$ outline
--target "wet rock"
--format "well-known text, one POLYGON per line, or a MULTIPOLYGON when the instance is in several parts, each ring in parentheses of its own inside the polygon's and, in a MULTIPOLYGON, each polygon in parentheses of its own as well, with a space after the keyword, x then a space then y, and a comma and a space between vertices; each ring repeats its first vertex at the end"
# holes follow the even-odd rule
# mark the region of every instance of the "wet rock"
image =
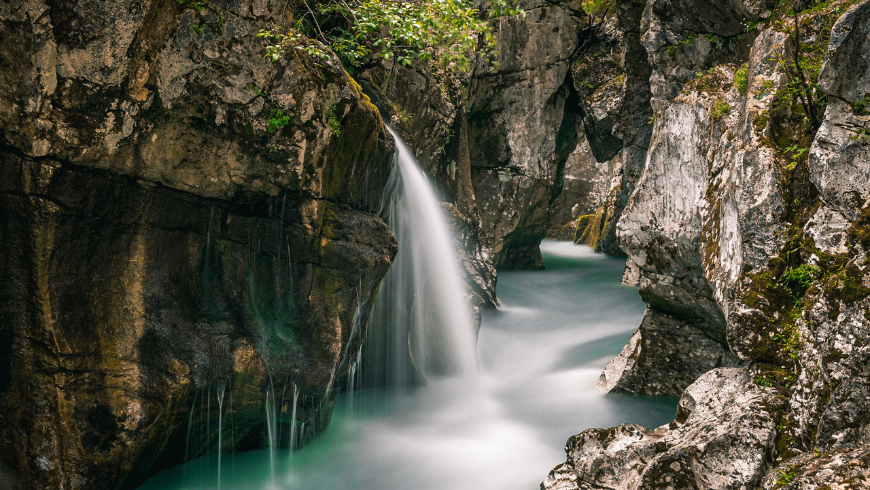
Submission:
POLYGON ((620 354, 608 363, 598 382, 599 389, 606 391, 676 397, 704 373, 719 367, 736 367, 740 362, 727 347, 705 335, 703 331, 691 324, 650 308, 646 313, 642 322, 620 354))
MULTIPOLYGON (((866 261, 870 240, 864 183, 867 160, 858 132, 867 117, 861 102, 866 83, 866 32, 868 2, 863 2, 839 17, 843 4, 810 10, 801 19, 803 43, 809 43, 836 19, 820 82, 829 99, 822 123, 810 147, 808 162, 791 158, 783 148, 783 140, 810 146, 809 135, 788 135, 803 117, 795 107, 777 105, 775 95, 789 80, 775 56, 794 54, 794 38, 772 26, 755 34, 744 64, 739 50, 721 59, 712 51, 680 54, 685 44, 666 50, 661 33, 677 34, 678 13, 663 15, 650 6, 651 25, 645 37, 653 70, 669 70, 701 63, 716 65, 686 82, 674 94, 672 86, 653 86, 658 111, 643 173, 618 224, 620 244, 629 256, 624 280, 637 284, 649 308, 642 326, 600 379, 605 388, 658 391, 676 374, 660 359, 710 359, 716 348, 750 363, 750 368, 711 370, 686 389, 674 424, 651 431, 634 426, 587 431, 569 441, 569 460, 552 472, 544 488, 836 488, 842 486, 866 487, 865 457, 869 426, 867 357, 870 280, 866 261), (710 435, 734 428, 726 410, 708 411, 707 430, 683 432, 698 412, 684 420, 688 396, 713 398, 737 411, 766 419, 750 451, 736 439, 715 465, 703 465, 699 458, 711 455, 710 435), (722 372, 741 372, 739 384, 707 382, 722 372), (735 387, 764 395, 763 401, 732 398, 735 387), (733 83, 739 68, 746 70, 745 90, 733 83), (663 439, 667 458, 650 448, 663 439), (694 445, 702 445, 684 454, 673 450, 694 445), (706 354, 691 358, 694 348, 706 354)), ((746 4, 756 15, 767 16, 761 3, 746 4)), ((741 435, 739 441, 752 441, 752 435, 741 435)))
POLYGON ((652 108, 657 113, 682 90, 682 85, 694 79, 714 65, 745 59, 752 44, 752 33, 743 34, 748 22, 760 20, 759 14, 754 13, 739 0, 720 2, 712 0, 652 0, 647 3, 641 27, 643 33, 642 42, 648 53, 652 70, 650 82, 652 108))
POLYGON ((779 409, 784 402, 774 389, 764 389, 754 384, 748 368, 720 368, 709 372, 697 379, 682 395, 675 420, 668 425, 652 430, 629 424, 607 429, 591 429, 569 439, 566 445, 567 461, 553 470, 541 486, 542 490, 557 489, 663 489, 667 488, 726 489, 757 488, 772 463, 777 424, 770 412, 779 409))
MULTIPOLYGON (((578 144, 566 161, 562 191, 552 204, 548 236, 571 240, 590 245, 597 251, 619 254, 618 250, 602 245, 608 242, 608 231, 598 232, 604 223, 592 218, 604 216, 610 209, 606 203, 614 188, 619 187, 622 179, 622 157, 623 141, 615 134, 614 127, 619 121, 622 98, 625 92, 625 73, 619 57, 625 49, 622 41, 624 33, 620 31, 616 14, 609 12, 602 18, 589 17, 576 58, 570 69, 573 86, 580 99, 579 116, 582 120, 578 144), (577 226, 582 216, 582 226, 577 226)), ((606 225, 615 230, 615 221, 606 225)))
MULTIPOLYGON (((44 3, 38 0, 0 5, 0 65, 17 67, 0 78, 0 238, 2 275, 12 278, 0 290, 0 445, 0 467, 23 488, 132 488, 161 467, 197 454, 185 452, 186 427, 196 402, 228 380, 237 437, 223 443, 238 448, 262 447, 265 393, 295 382, 304 394, 298 417, 311 437, 326 426, 337 389, 364 332, 372 297, 397 248, 388 227, 377 217, 393 146, 376 110, 334 58, 316 63, 293 55, 269 64, 256 33, 283 9, 281 2, 210 3, 200 10, 188 4, 145 2, 44 3)), ((194 445, 216 440, 216 423, 194 445)), ((205 421, 218 415, 198 408, 205 421)))
POLYGON ((478 314, 481 307, 498 304, 495 290, 496 272, 492 262, 494 257, 487 238, 483 232, 471 178, 467 119, 461 91, 456 87, 468 82, 469 74, 449 74, 432 71, 429 65, 416 60, 409 68, 400 64, 385 61, 358 74, 365 91, 413 151, 420 167, 426 172, 444 202, 454 229, 465 281, 473 291, 470 298, 473 307, 478 314))
POLYGON ((630 267, 639 270, 638 284, 640 294, 649 305, 686 319, 690 319, 710 337, 724 343, 725 317, 713 297, 713 292, 704 275, 699 246, 702 224, 700 206, 707 184, 707 164, 708 140, 702 136, 709 131, 708 107, 705 99, 691 93, 675 101, 659 114, 642 176, 618 224, 618 233, 622 247, 629 256, 630 267))
MULTIPOLYGON (((621 161, 619 156, 604 162, 598 162, 594 156, 584 135, 580 134, 580 142, 566 162, 563 189, 551 206, 550 223, 547 234, 549 238, 573 240, 578 233, 578 220, 583 216, 591 216, 606 200, 612 187, 619 185, 621 170, 621 161)), ((579 231, 581 235, 586 229, 585 224, 579 231)))

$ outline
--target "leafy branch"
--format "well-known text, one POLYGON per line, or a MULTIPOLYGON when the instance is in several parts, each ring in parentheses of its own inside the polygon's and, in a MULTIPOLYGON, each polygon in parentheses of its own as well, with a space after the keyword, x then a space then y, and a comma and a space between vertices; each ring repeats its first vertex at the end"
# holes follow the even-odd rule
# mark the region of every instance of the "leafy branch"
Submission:
POLYGON ((820 112, 825 103, 826 97, 818 86, 817 81, 821 67, 821 60, 813 60, 802 54, 807 50, 801 45, 800 26, 797 10, 792 3, 791 11, 794 27, 791 33, 794 45, 794 53, 791 60, 787 60, 781 51, 775 53, 774 58, 779 64, 788 81, 786 89, 787 94, 798 100, 813 130, 817 130, 821 123, 820 112), (814 80, 811 84, 809 80, 814 80))
MULTIPOLYGON (((297 19, 289 30, 278 27, 263 30, 257 35, 265 41, 266 57, 275 63, 291 45, 310 54, 321 58, 327 56, 324 48, 328 46, 338 55, 344 65, 351 69, 379 60, 394 60, 403 65, 409 65, 415 60, 432 60, 439 69, 456 72, 469 71, 474 55, 494 65, 497 54, 491 26, 473 4, 473 0, 425 0, 421 1, 391 0, 329 0, 317 6, 316 13, 305 0, 288 0, 287 4, 297 19), (311 37, 322 44, 306 40, 311 37)), ((489 0, 489 17, 524 16, 524 12, 516 7, 515 0, 489 0)))

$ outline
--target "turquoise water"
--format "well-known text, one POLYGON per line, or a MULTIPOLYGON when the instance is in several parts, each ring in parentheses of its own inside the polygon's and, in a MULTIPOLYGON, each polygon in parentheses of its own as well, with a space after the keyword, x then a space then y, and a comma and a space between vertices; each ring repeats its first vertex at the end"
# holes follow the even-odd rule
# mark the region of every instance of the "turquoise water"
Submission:
MULTIPOLYGON (((629 422, 654 427, 672 421, 677 400, 600 394, 596 387, 597 378, 609 359, 618 353, 642 318, 644 307, 635 289, 619 285, 624 261, 595 254, 588 248, 564 242, 545 241, 541 246, 547 271, 500 273, 497 290, 503 307, 485 312, 478 340, 480 375, 462 379, 443 379, 401 394, 382 390, 366 390, 358 395, 358 410, 348 410, 345 395, 340 395, 329 430, 297 453, 279 452, 273 478, 267 450, 222 456, 221 488, 239 490, 272 489, 453 490, 536 490, 551 468, 565 459, 563 449, 566 438, 587 428, 611 426, 629 422)), ((160 490, 217 488, 217 456, 212 456, 161 472, 140 488, 160 490)))

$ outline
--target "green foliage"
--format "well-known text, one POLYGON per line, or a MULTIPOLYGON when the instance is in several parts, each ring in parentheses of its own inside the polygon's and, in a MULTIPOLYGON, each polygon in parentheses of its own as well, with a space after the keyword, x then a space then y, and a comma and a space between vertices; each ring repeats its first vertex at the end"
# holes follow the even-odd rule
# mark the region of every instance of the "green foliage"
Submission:
POLYGON ((767 377, 761 376, 756 376, 754 379, 755 384, 756 384, 762 387, 768 388, 773 386, 773 382, 769 379, 767 377))
POLYGON ((198 35, 203 35, 203 29, 201 25, 195 24, 191 26, 191 31, 198 35))
POLYGON ((333 104, 328 107, 327 114, 327 123, 333 133, 336 137, 340 136, 341 132, 340 127, 340 123, 336 115, 336 106, 333 104))
POLYGON ((677 50, 679 46, 684 46, 691 47, 694 43, 694 41, 697 35, 693 34, 685 39, 680 41, 675 45, 668 46, 667 51, 669 54, 673 54, 677 50))
POLYGON ((870 94, 865 94, 853 104, 853 110, 856 115, 866 115, 870 114, 870 94))
POLYGON ((797 359, 800 346, 801 346, 799 333, 793 323, 785 325, 782 330, 774 335, 773 339, 781 344, 784 352, 792 359, 797 359))
POLYGON ((268 132, 273 133, 287 125, 290 121, 290 117, 284 114, 283 110, 276 110, 272 109, 270 113, 270 116, 267 122, 267 128, 268 132))
POLYGON ((784 151, 786 155, 790 155, 792 161, 785 167, 789 170, 793 170, 799 162, 800 158, 810 149, 806 147, 799 147, 799 144, 794 144, 796 145, 786 147, 783 151, 784 151))
MULTIPOLYGON (((349 7, 344 3, 334 3, 321 9, 321 13, 334 14, 353 19, 348 30, 334 29, 329 36, 333 48, 345 64, 354 67, 359 66, 369 52, 384 60, 394 59, 404 65, 410 65, 414 58, 422 60, 432 59, 438 68, 451 71, 466 71, 470 69, 472 61, 468 53, 475 53, 486 61, 493 62, 497 55, 490 25, 482 18, 471 0, 428 0, 420 2, 392 2, 381 0, 369 0, 349 7), (477 49, 479 35, 484 39, 483 48, 477 49)), ((523 12, 505 0, 490 0, 490 17, 519 15, 524 16, 523 12)))
POLYGON ((755 21, 752 21, 748 22, 744 32, 751 32, 757 29, 759 24, 759 23, 755 21))
POLYGON ((720 99, 720 100, 715 101, 711 110, 710 116, 713 121, 717 121, 721 119, 726 114, 730 113, 731 109, 730 105, 725 102, 725 101, 720 99))
POLYGON ((717 43, 720 41, 718 37, 713 34, 707 33, 702 35, 711 43, 717 43))
POLYGON ((318 59, 325 60, 329 59, 328 53, 318 44, 309 40, 298 31, 299 22, 295 28, 287 29, 275 25, 272 29, 263 29, 258 32, 257 36, 264 40, 267 52, 264 56, 273 63, 279 60, 287 48, 292 47, 309 55, 318 59))
POLYGON ((733 77, 733 81, 734 85, 741 94, 746 94, 748 87, 748 63, 744 63, 743 65, 736 70, 733 77))
POLYGON ((817 266, 809 264, 803 264, 796 268, 789 268, 782 276, 781 281, 792 281, 797 282, 805 291, 811 285, 813 280, 819 275, 819 269, 817 266))
MULTIPOLYGON (((464 72, 470 69, 475 55, 484 61, 495 64, 497 53, 491 27, 471 0, 398 0, 327 0, 317 6, 317 12, 311 10, 305 0, 286 0, 297 20, 290 29, 278 27, 261 30, 259 36, 265 41, 266 57, 275 62, 292 46, 314 57, 327 58, 326 47, 332 49, 349 71, 379 59, 395 61, 406 66, 416 60, 431 60, 438 69, 453 72, 464 72)), ((488 0, 488 17, 516 16, 524 18, 524 12, 516 7, 516 0, 488 0)))
POLYGON ((860 128, 856 130, 856 134, 848 138, 852 141, 858 142, 862 145, 867 145, 870 141, 870 136, 866 128, 860 128))
POLYGON ((827 103, 827 98, 818 85, 818 80, 830 36, 831 28, 838 15, 822 15, 823 22, 818 35, 814 36, 812 42, 802 42, 801 28, 802 24, 800 16, 822 11, 828 8, 832 2, 809 2, 808 7, 802 14, 798 14, 785 2, 781 2, 775 15, 781 19, 775 22, 783 30, 791 34, 793 42, 797 49, 793 50, 793 54, 788 60, 782 52, 777 52, 772 59, 778 62, 787 79, 786 84, 777 92, 774 104, 776 108, 790 107, 795 113, 803 116, 809 131, 814 133, 821 124, 821 118, 827 103))
POLYGON ((796 478, 795 468, 796 467, 792 466, 785 470, 781 470, 777 479, 777 486, 783 486, 789 484, 796 478))
POLYGON ((249 86, 256 95, 260 97, 268 97, 268 93, 265 92, 260 89, 255 85, 254 84, 250 84, 249 86))
POLYGON ((584 11, 589 15, 599 17, 604 15, 608 12, 611 12, 615 10, 615 0, 584 0, 581 4, 584 11))

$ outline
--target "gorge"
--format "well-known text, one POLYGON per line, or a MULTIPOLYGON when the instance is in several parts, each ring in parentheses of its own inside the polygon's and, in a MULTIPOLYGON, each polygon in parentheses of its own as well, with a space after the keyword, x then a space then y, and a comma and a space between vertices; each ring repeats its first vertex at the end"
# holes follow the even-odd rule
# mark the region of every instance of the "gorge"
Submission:
MULTIPOLYGON (((230 488, 249 476, 256 488, 443 488, 646 489, 805 489, 870 488, 870 217, 870 0, 627 0, 476 2, 419 2, 434 9, 461 4, 480 22, 461 17, 480 49, 434 51, 432 58, 374 50, 349 59, 348 38, 337 36, 332 3, 267 0, 13 0, 0 5, 0 478, 0 489, 100 489, 190 485, 230 488), (425 286, 403 300, 426 332, 441 335, 438 323, 481 325, 457 347, 478 353, 481 373, 451 378, 448 350, 423 345, 415 332, 399 343, 404 367, 378 366, 373 332, 389 323, 378 307, 409 246, 388 215, 396 142, 384 121, 404 140, 438 197, 454 240, 422 239, 434 251, 456 248, 461 282, 446 301, 471 318, 438 320, 445 307, 414 308, 415 300, 435 294, 425 286)), ((406 27, 396 21, 373 38, 383 40, 406 27)), ((386 11, 402 2, 374 2, 386 11)))

